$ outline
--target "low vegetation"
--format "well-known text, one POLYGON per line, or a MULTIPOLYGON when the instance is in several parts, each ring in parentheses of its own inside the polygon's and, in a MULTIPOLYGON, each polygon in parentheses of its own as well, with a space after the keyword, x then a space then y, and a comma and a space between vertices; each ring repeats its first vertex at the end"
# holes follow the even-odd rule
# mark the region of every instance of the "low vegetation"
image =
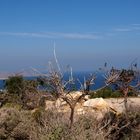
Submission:
MULTIPOLYGON (((106 87, 102 89, 97 91, 98 92, 91 91, 90 94, 90 98, 101 98, 99 97, 106 98, 123 98, 123 95, 120 91, 114 90, 113 89, 109 87, 106 87)), ((139 95, 137 93, 133 92, 129 92, 128 95, 128 97, 136 97, 139 95)))
POLYGON ((91 140, 95 139, 96 140, 109 140, 107 139, 114 140, 127 139, 134 140, 132 139, 139 140, 140 136, 139 129, 140 131, 140 108, 134 107, 129 109, 128 118, 125 117, 125 114, 121 114, 117 116, 110 112, 106 113, 104 117, 100 120, 97 120, 94 116, 94 114, 91 114, 75 116, 75 120, 71 129, 69 126, 67 113, 59 113, 56 109, 44 111, 42 108, 39 108, 33 112, 28 110, 19 109, 15 107, 9 107, 5 106, 0 109, 0 139, 3 140, 7 139, 8 140, 60 140, 64 139, 65 140, 87 140, 87 139, 91 140))
POLYGON ((90 91, 90 86, 94 84, 94 80, 96 79, 96 75, 92 74, 87 78, 84 79, 84 83, 79 82, 81 85, 81 94, 77 98, 73 98, 70 93, 73 89, 71 85, 74 85, 75 81, 72 75, 72 71, 70 78, 66 82, 60 71, 56 71, 55 69, 51 69, 48 75, 41 74, 39 80, 26 80, 21 76, 17 75, 9 78, 6 82, 5 91, 0 94, 0 140, 119 140, 123 139, 130 140, 139 140, 140 136, 139 132, 140 130, 140 106, 128 106, 127 101, 127 96, 136 96, 140 85, 137 81, 135 85, 131 86, 132 81, 137 77, 137 73, 134 69, 128 70, 117 70, 113 68, 105 76, 105 86, 95 91, 90 91), (97 98, 101 97, 106 98, 123 98, 123 101, 125 109, 123 113, 116 114, 108 110, 101 119, 96 118, 95 114, 91 112, 84 114, 76 114, 75 111, 76 105, 83 100, 85 96, 90 96, 90 98, 97 98), (69 106, 70 110, 69 112, 60 112, 56 107, 52 107, 46 110, 46 100, 55 101, 61 98, 69 106), (45 86, 43 90, 39 90, 38 88, 40 84, 45 86))

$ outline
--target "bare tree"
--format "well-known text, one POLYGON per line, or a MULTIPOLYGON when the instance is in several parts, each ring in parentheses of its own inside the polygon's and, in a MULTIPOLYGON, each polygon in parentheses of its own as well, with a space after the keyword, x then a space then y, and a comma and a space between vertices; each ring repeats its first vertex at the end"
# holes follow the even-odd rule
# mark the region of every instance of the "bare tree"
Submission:
POLYGON ((131 85, 134 80, 137 79, 137 71, 132 69, 133 68, 129 69, 124 69, 120 70, 112 68, 105 76, 106 84, 107 86, 111 86, 110 85, 114 87, 116 91, 117 90, 118 90, 123 94, 124 100, 124 104, 126 112, 128 111, 128 106, 127 101, 128 93, 131 91, 135 92, 136 90, 140 85, 138 81, 137 81, 135 86, 133 86, 131 85))
MULTIPOLYGON (((81 84, 82 89, 81 90, 82 95, 81 93, 81 95, 75 98, 70 94, 72 90, 69 85, 71 84, 75 84, 75 81, 73 77, 70 77, 67 81, 64 78, 61 73, 58 72, 60 71, 54 71, 56 70, 52 69, 51 70, 47 76, 42 78, 46 84, 47 86, 47 88, 46 88, 50 94, 54 97, 55 97, 55 99, 61 98, 62 99, 69 105, 70 109, 70 126, 71 128, 74 120, 74 114, 76 105, 80 100, 84 98, 85 95, 89 94, 90 88, 90 87, 93 83, 95 79, 95 75, 91 75, 85 80, 83 84, 81 84)), ((72 72, 71 71, 71 76, 72 76, 72 72)))
POLYGON ((76 104, 83 99, 85 95, 89 94, 90 88, 90 87, 93 83, 94 85, 95 75, 91 74, 88 78, 84 80, 84 83, 81 83, 78 79, 77 81, 79 81, 81 85, 81 92, 82 94, 76 98, 72 97, 70 93, 73 91, 71 84, 72 85, 76 84, 76 81, 73 77, 72 67, 69 67, 70 71, 70 76, 68 80, 67 81, 64 77, 64 75, 61 71, 61 69, 56 56, 55 47, 55 43, 54 46, 54 56, 55 60, 56 68, 51 64, 53 63, 49 62, 49 72, 47 74, 43 74, 35 69, 34 68, 32 69, 40 74, 41 81, 42 80, 46 87, 46 89, 51 96, 55 98, 56 101, 59 98, 63 99, 69 106, 70 108, 70 127, 71 129, 74 119, 74 115, 76 104))

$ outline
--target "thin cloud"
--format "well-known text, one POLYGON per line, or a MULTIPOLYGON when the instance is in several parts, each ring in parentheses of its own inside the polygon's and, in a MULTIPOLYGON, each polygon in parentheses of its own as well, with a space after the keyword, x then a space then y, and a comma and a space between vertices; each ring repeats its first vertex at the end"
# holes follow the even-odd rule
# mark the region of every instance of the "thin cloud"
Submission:
POLYGON ((139 31, 140 29, 140 24, 132 24, 128 26, 123 28, 115 28, 114 31, 117 32, 126 32, 139 31))
POLYGON ((50 38, 52 37, 48 34, 39 33, 35 33, 21 32, 0 32, 0 35, 4 35, 13 36, 20 36, 25 37, 23 36, 28 37, 41 37, 50 38))
POLYGON ((117 28, 115 29, 114 30, 114 31, 121 32, 129 32, 133 30, 130 28, 117 28))
POLYGON ((140 24, 132 24, 132 26, 140 26, 140 24))
POLYGON ((66 33, 62 32, 0 32, 0 36, 10 36, 27 37, 41 38, 56 39, 79 39, 90 40, 105 39, 109 37, 112 37, 118 35, 118 33, 122 33, 125 32, 123 33, 127 32, 125 33, 134 32, 139 32, 140 30, 140 24, 132 24, 125 26, 122 28, 120 27, 116 28, 110 30, 112 31, 107 32, 109 31, 103 32, 95 32, 79 33, 70 33, 64 32, 66 33))
POLYGON ((21 32, 20 32, 0 32, 0 35, 4 35, 15 36, 30 37, 34 37, 45 38, 56 38, 54 39, 58 38, 62 39, 60 38, 71 39, 86 39, 93 40, 101 38, 100 36, 94 34, 84 33, 68 33, 54 32, 38 33, 21 32))
POLYGON ((94 34, 90 34, 84 33, 85 34, 79 33, 53 33, 51 34, 57 37, 58 37, 62 38, 60 37, 64 38, 77 39, 96 39, 100 38, 100 37, 94 34))
POLYGON ((140 27, 136 26, 138 27, 133 27, 133 29, 137 31, 140 30, 140 27))

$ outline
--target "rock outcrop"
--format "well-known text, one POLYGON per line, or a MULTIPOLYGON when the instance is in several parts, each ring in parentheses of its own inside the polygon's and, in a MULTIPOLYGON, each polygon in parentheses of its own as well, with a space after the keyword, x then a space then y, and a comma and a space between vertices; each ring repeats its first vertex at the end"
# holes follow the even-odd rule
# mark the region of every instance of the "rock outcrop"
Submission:
POLYGON ((90 99, 86 101, 83 103, 83 107, 88 107, 99 110, 105 109, 109 108, 109 105, 106 101, 105 102, 103 98, 96 98, 94 99, 90 99))
MULTIPOLYGON (((121 113, 123 110, 122 105, 120 108, 119 104, 114 103, 114 105, 110 100, 112 99, 105 99, 101 98, 89 99, 89 96, 87 95, 81 100, 83 101, 78 102, 75 108, 75 113, 78 114, 93 113, 97 115, 97 116, 103 116, 107 111, 111 111, 117 114, 121 113)), ((46 100, 45 105, 46 103, 46 110, 51 108, 55 108, 60 112, 68 112, 70 111, 70 107, 69 106, 62 98, 58 98, 56 101, 52 101, 46 100)), ((74 100, 78 98, 82 95, 82 92, 78 91, 77 92, 73 92, 67 95, 66 95, 69 99, 74 100)), ((102 117, 98 117, 100 118, 102 117)))

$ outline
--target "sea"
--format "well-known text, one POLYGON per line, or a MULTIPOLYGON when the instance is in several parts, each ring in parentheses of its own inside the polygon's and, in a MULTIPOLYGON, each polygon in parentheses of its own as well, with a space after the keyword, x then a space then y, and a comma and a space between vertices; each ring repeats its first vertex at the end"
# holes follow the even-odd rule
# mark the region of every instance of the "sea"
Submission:
MULTIPOLYGON (((84 83, 84 79, 86 79, 91 75, 89 74, 93 74, 96 72, 73 72, 73 77, 75 81, 75 86, 76 90, 80 90, 81 86, 80 82, 81 83, 83 84, 84 83)), ((93 85, 91 86, 91 90, 95 90, 105 85, 105 81, 103 75, 103 73, 99 73, 99 72, 95 74, 96 76, 96 80, 95 80, 93 85)), ((5 87, 5 80, 0 80, 0 90, 3 90, 5 87)), ((71 73, 65 73, 63 77, 64 81, 67 81, 71 75, 69 74, 71 73)), ((38 78, 36 77, 30 76, 32 77, 23 77, 28 80, 33 80, 38 78)))

